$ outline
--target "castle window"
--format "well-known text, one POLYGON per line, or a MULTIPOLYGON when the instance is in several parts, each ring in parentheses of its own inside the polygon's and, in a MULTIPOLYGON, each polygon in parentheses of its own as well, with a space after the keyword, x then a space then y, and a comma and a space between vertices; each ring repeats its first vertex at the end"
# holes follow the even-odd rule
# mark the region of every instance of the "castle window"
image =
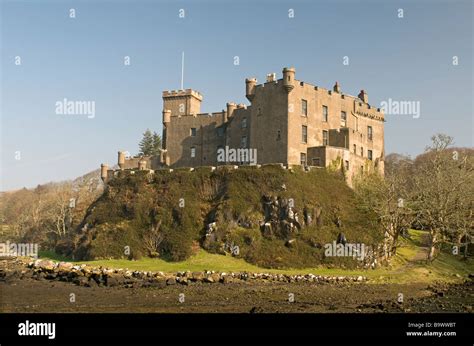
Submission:
POLYGON ((303 125, 302 126, 302 141, 303 143, 307 143, 307 126, 303 125))
POLYGON ((346 127, 347 125, 347 115, 345 111, 341 111, 341 127, 346 127))
POLYGON ((319 166, 321 165, 320 160, 320 158, 318 157, 316 158, 312 158, 312 165, 315 166, 319 166))
POLYGON ((196 155, 196 148, 195 147, 191 147, 191 156, 193 159, 196 155))
POLYGON ((349 171, 349 161, 347 160, 345 160, 345 170, 348 171, 349 171))
POLYGON ((247 128, 247 119, 248 118, 244 117, 241 122, 241 128, 247 128))
POLYGON ((277 132, 277 140, 280 140, 281 138, 281 132, 279 129, 277 132))
POLYGON ((372 161, 373 157, 373 155, 372 150, 368 150, 368 159, 372 161))
POLYGON ((322 112, 323 116, 323 122, 328 122, 328 107, 323 105, 322 108, 323 114, 322 112))
POLYGON ((355 155, 357 150, 356 148, 356 144, 353 145, 353 151, 355 155))
POLYGON ((247 136, 242 136, 241 139, 241 148, 247 148, 247 136))
POLYGON ((302 99, 302 114, 303 116, 307 116, 307 100, 302 99))
POLYGON ((360 150, 360 154, 363 158, 364 154, 364 150, 362 146, 360 150))
POLYGON ((368 140, 372 140, 373 139, 373 135, 372 126, 368 126, 367 128, 367 132, 368 140))
POLYGON ((300 163, 302 166, 306 166, 307 159, 306 154, 307 153, 301 153, 300 156, 300 163))
POLYGON ((328 131, 324 130, 323 131, 323 146, 327 146, 328 144, 328 131))
POLYGON ((194 137, 195 137, 197 132, 196 129, 197 128, 191 128, 190 133, 191 136, 194 137))
POLYGON ((217 129, 217 135, 218 137, 222 137, 224 134, 224 128, 220 127, 218 128, 217 129))

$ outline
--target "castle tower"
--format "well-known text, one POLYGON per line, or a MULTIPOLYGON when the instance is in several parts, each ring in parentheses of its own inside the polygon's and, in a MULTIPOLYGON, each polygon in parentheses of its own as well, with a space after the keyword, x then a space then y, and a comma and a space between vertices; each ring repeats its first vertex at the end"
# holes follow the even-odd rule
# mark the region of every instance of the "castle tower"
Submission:
POLYGON ((138 169, 141 170, 146 170, 147 162, 145 159, 141 158, 138 163, 138 169))
POLYGON ((246 82, 246 96, 249 101, 252 101, 253 97, 254 99, 255 92, 255 88, 257 83, 257 79, 255 78, 247 78, 245 82, 246 82))
POLYGON ((232 118, 233 113, 237 107, 238 106, 234 103, 232 102, 228 103, 227 104, 227 110, 226 115, 228 120, 231 116, 232 118))
POLYGON ((108 165, 106 164, 101 164, 101 178, 104 183, 107 180, 108 176, 108 165))
POLYGON ((125 152, 123 151, 119 151, 118 154, 118 164, 121 170, 125 169, 124 168, 125 162, 125 152))
POLYGON ((169 110, 171 116, 176 116, 185 115, 196 114, 200 113, 200 108, 203 97, 200 93, 194 90, 190 89, 180 90, 164 91, 162 95, 163 101, 163 110, 169 110))
POLYGON ((167 129, 169 124, 171 120, 171 111, 167 109, 164 109, 162 113, 163 130, 162 139, 162 148, 165 149, 167 148, 167 129))
POLYGON ((295 70, 293 67, 289 68, 286 68, 286 66, 283 70, 283 85, 288 93, 294 88, 295 78, 295 70))

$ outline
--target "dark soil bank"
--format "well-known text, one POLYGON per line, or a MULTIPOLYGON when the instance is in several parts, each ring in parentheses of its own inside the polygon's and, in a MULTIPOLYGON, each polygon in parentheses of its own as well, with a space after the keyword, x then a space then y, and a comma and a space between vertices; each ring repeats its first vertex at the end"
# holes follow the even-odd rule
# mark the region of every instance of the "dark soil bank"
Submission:
POLYGON ((441 285, 428 287, 422 284, 399 285, 360 283, 315 283, 244 282, 225 284, 214 284, 198 283, 186 286, 182 285, 170 285, 163 288, 84 287, 65 282, 32 279, 26 278, 0 282, 0 312, 172 312, 251 312, 255 313, 286 312, 471 312, 474 299, 474 286, 471 280, 461 285, 441 285), (400 292, 403 294, 403 303, 398 302, 400 292))

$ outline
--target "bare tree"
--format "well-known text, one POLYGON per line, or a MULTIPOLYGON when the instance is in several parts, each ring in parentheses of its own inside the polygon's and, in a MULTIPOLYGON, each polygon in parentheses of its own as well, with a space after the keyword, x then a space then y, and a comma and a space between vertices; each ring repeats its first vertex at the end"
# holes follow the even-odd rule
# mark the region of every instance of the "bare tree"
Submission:
POLYGON ((396 252, 399 235, 408 229, 413 219, 413 212, 410 207, 405 186, 405 179, 407 168, 406 164, 402 164, 397 168, 397 172, 393 172, 385 177, 380 176, 377 172, 364 173, 356 177, 354 183, 354 188, 361 208, 372 211, 378 216, 378 220, 383 229, 385 241, 388 251, 388 256, 393 256, 396 252))
POLYGON ((427 148, 425 154, 420 156, 415 160, 412 181, 411 197, 418 221, 430 234, 430 249, 428 255, 428 260, 432 261, 436 256, 440 243, 447 238, 452 238, 462 228, 472 230, 472 196, 473 170, 472 157, 467 156, 459 157, 459 153, 447 150, 453 143, 453 138, 442 134, 438 134, 432 137, 432 145, 427 148))
POLYGON ((161 225, 161 220, 156 224, 151 226, 149 230, 144 233, 143 238, 143 243, 145 248, 148 252, 151 257, 157 257, 159 254, 159 247, 164 238, 164 236, 160 229, 161 225))

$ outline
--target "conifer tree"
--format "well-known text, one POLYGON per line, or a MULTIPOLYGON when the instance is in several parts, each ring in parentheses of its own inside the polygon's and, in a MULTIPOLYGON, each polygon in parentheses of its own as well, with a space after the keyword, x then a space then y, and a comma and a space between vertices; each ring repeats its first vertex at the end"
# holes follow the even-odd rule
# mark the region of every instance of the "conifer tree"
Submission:
POLYGON ((143 134, 142 140, 140 141, 139 146, 140 151, 139 154, 142 155, 152 155, 153 150, 154 146, 154 138, 152 133, 148 128, 143 134))

